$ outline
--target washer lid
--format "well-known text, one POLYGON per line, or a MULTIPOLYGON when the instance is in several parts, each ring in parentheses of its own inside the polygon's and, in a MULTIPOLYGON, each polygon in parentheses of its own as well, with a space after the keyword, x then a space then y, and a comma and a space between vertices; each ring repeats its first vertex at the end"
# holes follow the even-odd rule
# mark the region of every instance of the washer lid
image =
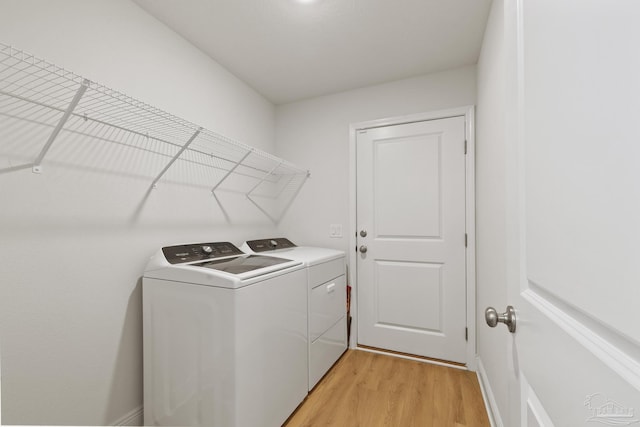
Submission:
POLYGON ((266 269, 265 272, 270 272, 290 266, 292 260, 269 256, 255 255, 245 255, 235 257, 211 260, 203 262, 195 263, 189 265, 197 267, 207 268, 237 275, 262 269, 266 269), (281 266, 278 268, 270 268, 268 267, 281 266))

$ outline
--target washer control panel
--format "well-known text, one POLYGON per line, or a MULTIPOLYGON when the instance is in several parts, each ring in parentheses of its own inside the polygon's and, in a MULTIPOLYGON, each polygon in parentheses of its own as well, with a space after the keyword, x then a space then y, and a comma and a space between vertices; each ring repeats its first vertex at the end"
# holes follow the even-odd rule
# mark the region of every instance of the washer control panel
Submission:
POLYGON ((272 238, 270 239, 264 239, 248 241, 246 242, 249 247, 255 252, 261 252, 279 249, 292 248, 297 246, 289 240, 285 238, 272 238))
POLYGON ((245 255, 242 251, 230 242, 215 242, 211 243, 202 243, 164 247, 162 249, 164 255, 168 262, 172 264, 185 263, 238 255, 245 255))

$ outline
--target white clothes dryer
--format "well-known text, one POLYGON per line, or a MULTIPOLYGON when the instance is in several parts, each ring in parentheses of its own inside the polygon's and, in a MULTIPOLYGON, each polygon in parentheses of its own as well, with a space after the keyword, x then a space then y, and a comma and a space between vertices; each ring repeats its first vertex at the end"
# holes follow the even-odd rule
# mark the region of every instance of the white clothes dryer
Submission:
POLYGON ((306 271, 302 262, 271 256, 246 255, 228 241, 164 247, 151 258, 143 277, 144 411, 145 425, 244 427, 280 427, 306 396, 308 390, 307 293, 306 271))
POLYGON ((337 250, 325 248, 297 246, 286 238, 265 239, 246 241, 241 247, 243 251, 249 253, 278 256, 302 262, 306 266, 308 289, 308 332, 309 354, 309 390, 311 390, 347 349, 346 281, 346 274, 345 253, 337 250))

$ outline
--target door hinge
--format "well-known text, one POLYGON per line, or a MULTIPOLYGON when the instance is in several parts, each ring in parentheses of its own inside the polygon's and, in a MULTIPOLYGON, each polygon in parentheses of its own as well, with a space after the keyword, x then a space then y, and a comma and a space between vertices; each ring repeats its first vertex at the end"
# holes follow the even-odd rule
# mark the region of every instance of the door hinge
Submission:
POLYGON ((465 248, 468 247, 468 236, 466 232, 465 235, 465 248))
POLYGON ((468 327, 465 327, 465 341, 468 341, 468 327))
POLYGON ((464 143, 464 153, 466 156, 467 152, 467 140, 465 140, 464 143))

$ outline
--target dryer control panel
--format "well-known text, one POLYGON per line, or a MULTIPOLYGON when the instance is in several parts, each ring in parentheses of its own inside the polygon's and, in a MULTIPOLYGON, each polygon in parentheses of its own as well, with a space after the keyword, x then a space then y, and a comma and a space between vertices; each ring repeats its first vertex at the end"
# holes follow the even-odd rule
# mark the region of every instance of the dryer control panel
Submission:
POLYGON ((162 249, 164 255, 168 262, 172 264, 185 263, 238 255, 245 255, 242 251, 230 242, 214 242, 210 243, 202 243, 164 247, 162 249))
POLYGON ((273 238, 271 239, 264 239, 248 241, 246 242, 249 247, 255 252, 261 252, 274 250, 279 249, 292 248, 297 246, 289 240, 285 238, 273 238))

